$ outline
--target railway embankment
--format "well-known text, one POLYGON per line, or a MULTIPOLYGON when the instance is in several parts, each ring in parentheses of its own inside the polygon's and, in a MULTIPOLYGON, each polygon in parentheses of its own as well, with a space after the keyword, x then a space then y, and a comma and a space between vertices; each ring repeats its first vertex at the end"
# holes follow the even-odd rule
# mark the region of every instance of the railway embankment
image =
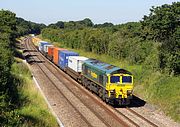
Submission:
POLYGON ((4 112, 6 114, 2 114, 1 118, 4 118, 0 125, 4 126, 40 126, 38 127, 45 126, 50 126, 54 127, 58 126, 56 119, 54 118, 49 109, 48 106, 37 87, 35 87, 35 83, 33 80, 32 75, 28 67, 28 66, 23 58, 23 50, 21 43, 18 42, 16 47, 14 62, 12 65, 11 69, 11 73, 13 78, 13 84, 11 84, 13 88, 13 93, 9 93, 14 95, 13 96, 13 100, 16 100, 15 103, 11 104, 11 110, 4 112), (5 117, 2 116, 7 116, 5 117))

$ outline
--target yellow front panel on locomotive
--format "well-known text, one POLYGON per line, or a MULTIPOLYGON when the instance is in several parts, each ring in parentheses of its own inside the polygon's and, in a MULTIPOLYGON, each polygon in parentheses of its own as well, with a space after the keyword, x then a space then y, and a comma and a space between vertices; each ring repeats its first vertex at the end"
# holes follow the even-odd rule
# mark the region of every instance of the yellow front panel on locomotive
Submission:
POLYGON ((128 74, 114 74, 112 75, 107 75, 108 79, 108 81, 106 85, 106 89, 108 92, 108 96, 111 98, 128 98, 128 96, 132 96, 133 84, 133 76, 128 74))

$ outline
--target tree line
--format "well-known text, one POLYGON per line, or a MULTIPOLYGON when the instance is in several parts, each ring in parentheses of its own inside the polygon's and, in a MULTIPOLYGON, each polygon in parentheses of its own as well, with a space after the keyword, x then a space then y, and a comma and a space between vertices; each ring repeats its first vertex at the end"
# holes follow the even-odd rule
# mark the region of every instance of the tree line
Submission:
POLYGON ((40 24, 29 21, 24 20, 23 18, 17 17, 16 16, 16 21, 17 35, 20 36, 26 35, 29 34, 40 34, 41 30, 46 27, 46 25, 41 23, 40 24))
POLYGON ((145 67, 157 70, 161 70, 170 74, 175 75, 179 75, 180 71, 180 23, 180 2, 175 2, 170 5, 166 4, 156 7, 151 7, 149 15, 143 17, 143 19, 139 22, 131 22, 123 24, 118 25, 114 25, 111 23, 97 24, 93 24, 91 20, 87 18, 83 20, 79 21, 75 21, 65 22, 59 21, 55 24, 51 24, 42 30, 42 36, 51 40, 52 41, 60 42, 67 47, 78 49, 82 49, 89 52, 93 52, 99 54, 106 54, 118 59, 126 59, 134 64, 141 64, 145 65, 145 67))
POLYGON ((4 10, 0 10, 0 126, 13 126, 17 125, 21 118, 20 118, 18 114, 15 114, 14 110, 19 106, 21 102, 18 102, 19 94, 18 96, 17 88, 19 83, 20 83, 19 79, 13 76, 11 72, 11 68, 13 63, 14 63, 15 49, 15 45, 16 39, 17 37, 31 33, 39 34, 41 30, 45 25, 41 24, 37 24, 32 22, 27 21, 21 18, 17 18, 15 13, 8 11, 4 10))

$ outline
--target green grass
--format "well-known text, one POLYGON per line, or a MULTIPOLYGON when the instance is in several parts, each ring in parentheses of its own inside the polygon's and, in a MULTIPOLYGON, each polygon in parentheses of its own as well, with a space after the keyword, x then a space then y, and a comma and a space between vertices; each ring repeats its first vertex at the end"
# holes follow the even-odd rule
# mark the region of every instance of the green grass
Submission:
POLYGON ((152 83, 153 84, 149 86, 148 89, 149 101, 150 99, 152 103, 158 104, 163 111, 165 111, 166 114, 170 116, 177 121, 180 121, 180 78, 178 77, 170 77, 167 75, 162 75, 158 77, 160 78, 156 78, 156 82, 152 83), (150 91, 152 92, 149 92, 150 91))
MULTIPOLYGON (((98 55, 94 53, 90 52, 86 52, 82 50, 78 49, 71 49, 62 45, 62 44, 57 42, 53 42, 54 46, 62 47, 79 53, 80 55, 85 56, 89 58, 94 58, 110 64, 117 65, 115 66, 129 70, 134 76, 134 94, 138 96, 146 101, 155 105, 161 109, 166 114, 172 118, 176 121, 180 122, 180 76, 175 77, 171 77, 168 75, 164 73, 146 68, 144 65, 140 65, 130 64, 130 62, 126 60, 118 60, 104 54, 102 55, 98 55)), ((51 42, 50 40, 46 39, 44 40, 51 42)))
POLYGON ((58 125, 55 118, 51 113, 44 99, 38 89, 36 88, 31 76, 31 74, 29 71, 27 66, 23 63, 21 59, 17 58, 14 60, 16 61, 12 66, 12 72, 13 76, 17 79, 19 84, 18 84, 17 88, 19 97, 18 100, 20 102, 18 107, 16 110, 17 115, 15 115, 16 121, 15 126, 26 126, 49 127, 57 127, 58 125))

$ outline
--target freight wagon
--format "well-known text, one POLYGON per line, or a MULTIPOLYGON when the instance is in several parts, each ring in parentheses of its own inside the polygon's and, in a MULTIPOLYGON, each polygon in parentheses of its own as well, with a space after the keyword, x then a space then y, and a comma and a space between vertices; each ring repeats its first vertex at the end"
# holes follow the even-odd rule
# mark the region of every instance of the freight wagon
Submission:
POLYGON ((42 41, 42 40, 36 37, 34 37, 33 36, 32 41, 37 48, 38 46, 40 41, 42 41))
POLYGON ((39 51, 42 52, 44 51, 44 45, 50 45, 50 43, 49 42, 41 41, 39 43, 39 51))
POLYGON ((42 47, 44 47, 43 50, 44 48, 43 52, 44 50, 46 57, 48 54, 48 48, 50 47, 54 47, 54 46, 50 44, 46 45, 46 44, 42 47))
POLYGON ((48 46, 53 46, 49 43, 44 43, 46 44, 42 44, 42 48, 41 52, 46 56, 47 54, 47 50, 48 46))
POLYGON ((60 60, 60 55, 59 57, 60 51, 68 50, 67 49, 59 48, 55 47, 53 50, 53 61, 57 66, 60 60))
POLYGON ((82 65, 86 59, 87 60, 89 59, 87 57, 79 56, 69 56, 68 61, 68 66, 66 70, 67 73, 72 77, 78 81, 81 82, 81 75, 82 69, 82 65))
POLYGON ((109 102, 114 104, 124 105, 128 105, 130 102, 131 97, 132 98, 133 81, 133 77, 130 72, 127 71, 118 67, 93 59, 89 59, 85 61, 82 67, 83 68, 82 73, 83 77, 82 78, 82 84, 87 88, 99 95, 102 99, 109 103, 109 102))
POLYGON ((63 70, 66 71, 66 69, 68 66, 68 60, 69 56, 79 56, 79 54, 78 53, 66 50, 62 51, 59 52, 59 57, 60 57, 58 62, 58 66, 63 70))
POLYGON ((50 46, 49 48, 48 46, 48 53, 47 58, 51 61, 53 61, 53 51, 55 47, 54 46, 50 46))

